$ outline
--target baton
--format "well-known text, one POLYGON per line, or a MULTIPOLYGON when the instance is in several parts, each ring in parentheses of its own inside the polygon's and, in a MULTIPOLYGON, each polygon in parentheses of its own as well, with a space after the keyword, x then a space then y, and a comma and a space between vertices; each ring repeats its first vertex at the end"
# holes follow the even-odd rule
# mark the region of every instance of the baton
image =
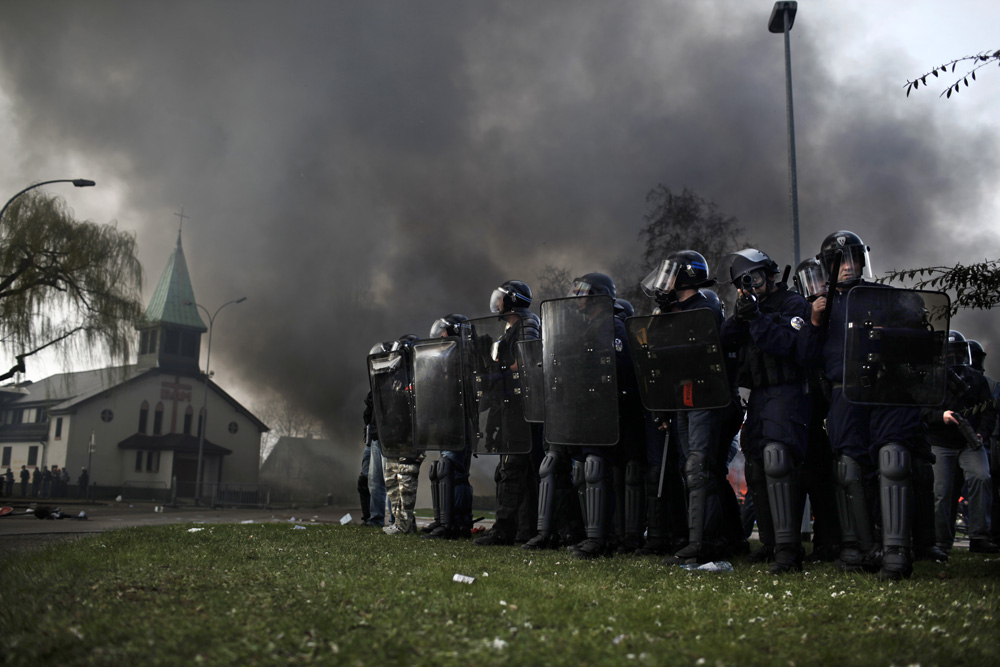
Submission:
POLYGON ((837 288, 839 273, 843 255, 842 251, 838 250, 835 257, 832 265, 827 296, 827 305, 821 316, 821 326, 825 329, 828 325, 833 302, 833 296, 837 288))
POLYGON ((664 439, 664 450, 661 462, 661 470, 658 485, 657 498, 662 498, 662 495, 666 465, 667 454, 670 443, 669 430, 669 425, 665 432, 664 439))

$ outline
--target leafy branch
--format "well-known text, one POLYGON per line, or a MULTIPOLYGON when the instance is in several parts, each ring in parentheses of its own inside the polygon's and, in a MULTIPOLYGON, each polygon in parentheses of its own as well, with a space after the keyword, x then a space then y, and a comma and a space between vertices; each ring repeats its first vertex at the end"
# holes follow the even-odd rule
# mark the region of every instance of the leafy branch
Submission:
POLYGON ((940 266, 890 271, 877 281, 883 283, 908 283, 911 288, 945 291, 954 297, 951 303, 951 315, 956 314, 961 309, 979 309, 988 310, 1000 305, 1000 258, 967 265, 958 264, 953 267, 940 266))
POLYGON ((939 96, 950 98, 953 92, 957 94, 962 84, 968 88, 970 84, 969 79, 976 80, 976 71, 994 62, 1000 63, 1000 49, 991 53, 984 51, 974 55, 964 56, 937 67, 926 73, 908 81, 905 85, 907 98, 912 90, 917 90, 920 86, 927 87, 927 77, 932 75, 937 79, 942 74, 946 74, 955 72, 957 64, 968 61, 972 62, 973 66, 963 75, 945 89, 939 96))

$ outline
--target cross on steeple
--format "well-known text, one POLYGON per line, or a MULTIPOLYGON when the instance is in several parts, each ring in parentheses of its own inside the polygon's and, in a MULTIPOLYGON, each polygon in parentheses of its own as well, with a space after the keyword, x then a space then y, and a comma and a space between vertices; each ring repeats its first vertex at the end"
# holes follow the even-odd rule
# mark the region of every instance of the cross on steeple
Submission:
POLYGON ((183 220, 186 218, 190 219, 190 216, 184 215, 184 208, 182 204, 181 213, 174 213, 174 215, 180 218, 179 229, 179 236, 182 231, 183 225, 183 220))

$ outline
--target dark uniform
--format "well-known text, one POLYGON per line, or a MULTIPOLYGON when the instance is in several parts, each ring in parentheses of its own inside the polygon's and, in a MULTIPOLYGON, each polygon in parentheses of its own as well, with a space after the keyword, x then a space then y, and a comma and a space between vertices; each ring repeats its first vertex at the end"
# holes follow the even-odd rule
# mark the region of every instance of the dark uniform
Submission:
POLYGON ((747 417, 741 435, 741 448, 745 456, 748 487, 752 497, 761 540, 765 549, 773 550, 775 561, 770 568, 773 574, 801 568, 803 553, 800 536, 804 499, 801 489, 801 472, 808 445, 808 427, 813 402, 808 392, 804 362, 817 353, 816 328, 810 323, 811 305, 800 295, 791 291, 783 283, 773 284, 773 277, 778 271, 777 265, 763 253, 749 249, 739 252, 732 268, 734 282, 757 273, 761 284, 755 298, 746 289, 737 306, 737 313, 724 324, 722 335, 724 348, 738 350, 738 374, 740 386, 750 389, 747 417))

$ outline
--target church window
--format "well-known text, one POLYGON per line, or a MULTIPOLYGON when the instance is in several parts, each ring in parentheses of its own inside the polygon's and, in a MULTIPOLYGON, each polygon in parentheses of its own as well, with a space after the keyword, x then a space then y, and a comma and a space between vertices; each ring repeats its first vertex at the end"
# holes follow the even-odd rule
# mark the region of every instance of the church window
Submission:
POLYGON ((7 467, 11 464, 12 447, 3 447, 2 460, 1 466, 7 467))
POLYGON ((46 408, 38 408, 35 419, 36 423, 43 423, 47 422, 47 412, 46 408))
POLYGON ((183 435, 190 435, 191 431, 193 416, 193 408, 189 405, 185 411, 183 429, 183 435))
POLYGON ((55 432, 55 436, 54 434, 55 439, 60 439, 62 435, 63 421, 63 417, 56 418, 55 432))
POLYGON ((146 459, 146 471, 149 472, 155 473, 159 471, 160 455, 160 451, 148 451, 146 459))
POLYGON ((37 466, 37 463, 39 447, 37 446, 30 446, 29 448, 27 466, 37 466))
POLYGON ((162 402, 158 402, 155 411, 153 429, 153 435, 162 435, 163 417, 164 408, 162 402))
POLYGON ((135 472, 142 472, 143 468, 143 451, 137 451, 136 453, 135 472))
POLYGON ((147 429, 149 406, 147 400, 142 402, 140 409, 138 433, 145 434, 147 429))

